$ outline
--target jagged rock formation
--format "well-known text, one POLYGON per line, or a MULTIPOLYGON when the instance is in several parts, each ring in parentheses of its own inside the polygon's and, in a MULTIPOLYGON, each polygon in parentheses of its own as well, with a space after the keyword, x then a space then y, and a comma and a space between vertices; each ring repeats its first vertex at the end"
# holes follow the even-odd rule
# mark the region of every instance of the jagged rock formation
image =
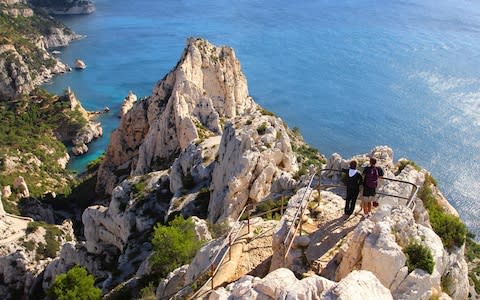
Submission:
POLYGON ((373 274, 367 271, 355 271, 338 283, 316 275, 300 280, 298 280, 290 269, 280 268, 270 273, 262 279, 247 275, 236 282, 229 285, 225 288, 220 288, 216 290, 210 295, 209 299, 287 299, 291 300, 298 299, 322 299, 326 300, 345 299, 393 299, 389 290, 385 288, 373 274))
POLYGON ((26 232, 24 228, 13 234, 11 233, 4 235, 2 229, 6 222, 11 231, 19 220, 8 216, 0 219, 0 276, 2 279, 0 282, 0 293, 3 299, 14 299, 16 295, 29 295, 36 283, 42 279, 42 273, 45 268, 53 257, 56 257, 63 244, 74 239, 74 236, 71 222, 67 221, 60 226, 52 225, 38 224, 38 227, 33 227, 26 232), (18 241, 22 238, 22 242, 18 241))
POLYGON ((56 130, 56 134, 62 142, 69 142, 73 143, 72 150, 73 155, 80 155, 85 153, 89 150, 87 144, 103 135, 103 130, 100 123, 95 121, 96 114, 90 113, 85 110, 71 89, 67 88, 63 97, 69 106, 69 110, 74 113, 79 122, 73 124, 73 126, 61 126, 56 130))
POLYGON ((176 68, 169 73, 153 90, 153 95, 146 100, 138 101, 130 111, 122 118, 120 126, 112 135, 110 144, 104 162, 99 171, 99 177, 97 188, 100 192, 110 193, 118 179, 114 174, 118 168, 124 169, 133 175, 138 175, 170 165, 175 157, 193 141, 205 134, 221 134, 222 130, 221 122, 250 111, 257 107, 249 96, 245 78, 240 70, 240 65, 232 48, 224 47, 216 47, 203 40, 193 38, 188 40, 187 46, 176 68))
POLYGON ((137 96, 131 91, 129 91, 128 95, 125 97, 123 101, 120 109, 119 116, 120 118, 124 116, 133 106, 133 105, 137 100, 137 96))

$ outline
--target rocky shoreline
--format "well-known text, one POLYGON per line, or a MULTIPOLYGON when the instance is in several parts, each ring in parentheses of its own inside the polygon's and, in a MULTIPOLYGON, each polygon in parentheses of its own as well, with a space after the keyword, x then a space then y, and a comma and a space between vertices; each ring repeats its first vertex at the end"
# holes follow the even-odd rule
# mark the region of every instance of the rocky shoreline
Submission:
MULTIPOLYGON (((478 296, 469 281, 464 242, 447 245, 435 226, 428 205, 420 194, 414 198, 415 209, 407 208, 401 197, 379 197, 380 206, 371 218, 363 218, 357 214, 347 221, 343 216, 343 192, 336 190, 314 190, 309 186, 310 173, 323 167, 338 170, 345 167, 349 159, 356 159, 361 166, 370 157, 375 157, 386 173, 385 177, 407 181, 422 189, 431 191, 431 201, 441 207, 441 213, 458 219, 458 214, 432 182, 430 174, 408 162, 394 161, 393 150, 386 146, 375 147, 372 151, 346 160, 336 153, 329 160, 305 143, 298 132, 289 128, 280 118, 260 107, 249 94, 247 82, 234 50, 226 46, 216 46, 201 38, 189 38, 177 64, 153 89, 152 96, 138 100, 132 92, 125 98, 120 115, 120 126, 112 133, 108 148, 97 169, 93 169, 98 199, 81 213, 82 228, 76 237, 70 221, 57 225, 36 221, 20 223, 14 234, 6 232, 0 242, 0 294, 9 299, 45 294, 58 276, 76 265, 84 266, 95 278, 95 284, 109 300, 118 293, 137 298, 149 279, 157 299, 191 295, 212 275, 208 299, 345 299, 363 298, 388 299, 473 299, 478 296), (166 277, 159 277, 149 259, 155 252, 151 237, 155 224, 166 224, 179 215, 192 218, 197 239, 204 243, 191 262, 174 270, 166 277), (227 234, 213 235, 214 225, 222 225, 233 231, 238 230, 238 243, 231 252, 229 261, 221 266, 217 277, 207 272, 216 253, 224 250, 229 241, 227 234), (410 267, 406 249, 413 241, 428 249, 434 263, 431 271, 410 267), (246 206, 258 207, 268 202, 283 208, 277 219, 253 218, 247 222, 241 218, 246 206), (294 237, 292 250, 287 252, 285 242, 292 224, 304 223, 304 235, 294 237), (299 217, 296 212, 305 202, 309 210, 299 217)), ((101 127, 81 105, 69 88, 63 97, 68 100, 68 109, 88 121, 78 132, 63 127, 57 132, 59 140, 72 142, 74 155, 88 151, 87 143, 102 135, 101 127)), ((13 78, 17 91, 0 90, 12 97, 33 88, 36 82, 24 75, 13 78)), ((30 206, 33 216, 53 214, 42 218, 54 222, 53 209, 30 206)), ((397 183, 387 183, 382 188, 399 195, 407 194, 406 188, 397 183)), ((15 221, 3 211, 0 215, 0 230, 15 221)), ((328 180, 340 185, 342 177, 326 174, 328 180)), ((21 190, 18 185, 14 190, 17 194, 21 190)))

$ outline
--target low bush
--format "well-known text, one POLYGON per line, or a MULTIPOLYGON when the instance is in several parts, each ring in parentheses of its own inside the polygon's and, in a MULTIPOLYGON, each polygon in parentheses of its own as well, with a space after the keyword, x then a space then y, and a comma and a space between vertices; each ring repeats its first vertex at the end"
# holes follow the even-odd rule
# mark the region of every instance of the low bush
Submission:
POLYGON ((159 224, 155 225, 152 241, 153 249, 153 253, 150 259, 152 265, 152 269, 161 277, 165 277, 168 273, 181 266, 190 262, 195 255, 197 251, 202 245, 202 241, 197 240, 195 232, 195 225, 191 219, 185 219, 181 216, 178 216, 168 224, 169 226, 159 224))
POLYGON ((429 185, 424 185, 419 192, 419 196, 422 200, 426 209, 427 209, 431 225, 434 231, 442 240, 443 244, 446 249, 452 249, 454 246, 461 247, 465 241, 467 233, 467 228, 459 218, 445 212, 438 204, 432 190, 429 185))
POLYGON ((54 283, 48 291, 48 295, 51 299, 66 300, 92 300, 101 299, 101 290, 93 285, 95 280, 93 275, 89 275, 86 269, 80 266, 75 266, 66 273, 63 273, 57 276, 54 283))
POLYGON ((412 272, 415 269, 422 269, 431 274, 432 274, 435 263, 434 263, 432 254, 430 249, 423 245, 419 244, 415 242, 412 242, 407 245, 403 251, 407 257, 407 262, 408 272, 412 272))
POLYGON ((264 122, 259 126, 257 128, 257 132, 260 136, 261 135, 265 134, 267 127, 267 126, 266 122, 264 122))

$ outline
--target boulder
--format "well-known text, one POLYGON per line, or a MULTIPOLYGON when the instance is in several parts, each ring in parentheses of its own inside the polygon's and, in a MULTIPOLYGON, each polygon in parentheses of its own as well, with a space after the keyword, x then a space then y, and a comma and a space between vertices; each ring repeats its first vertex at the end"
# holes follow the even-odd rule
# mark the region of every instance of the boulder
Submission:
POLYGON ((74 63, 74 67, 77 69, 84 69, 86 68, 86 64, 80 59, 76 59, 74 63))
POLYGON ((16 192, 17 196, 21 198, 27 198, 30 196, 28 187, 23 177, 21 176, 17 176, 19 177, 16 177, 13 183, 13 188, 16 192))

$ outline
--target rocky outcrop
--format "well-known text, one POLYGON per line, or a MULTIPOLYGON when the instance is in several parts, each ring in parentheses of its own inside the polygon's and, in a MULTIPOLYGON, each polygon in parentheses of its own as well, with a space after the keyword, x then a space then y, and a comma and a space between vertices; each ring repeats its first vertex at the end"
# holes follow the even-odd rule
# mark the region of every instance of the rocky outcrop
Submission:
MULTIPOLYGON (((60 249, 67 241, 74 239, 72 223, 66 220, 61 226, 51 225, 39 224, 28 231, 20 233, 22 238, 22 243, 13 240, 9 243, 0 243, 0 276, 2 279, 0 282, 0 293, 4 299, 15 299, 20 295, 24 295, 28 298, 32 292, 32 288, 41 278, 42 273, 44 269, 53 257, 56 257, 60 249)), ((9 217, 8 221, 6 217, 0 220, 0 229, 3 222, 10 222, 10 228, 14 227, 13 223, 18 221, 9 217)), ((6 238, 12 238, 11 234, 6 238)), ((18 235, 18 232, 13 235, 18 235)), ((2 235, 2 242, 4 240, 2 235)))
POLYGON ((133 105, 137 100, 137 96, 131 91, 129 91, 128 95, 125 97, 123 101, 120 109, 119 116, 120 118, 124 116, 133 106, 133 105))
POLYGON ((85 69, 86 67, 86 65, 84 61, 79 59, 76 59, 74 63, 74 67, 77 69, 85 69))
POLYGON ((246 80, 240 69, 240 65, 232 48, 224 47, 216 47, 203 40, 193 38, 188 40, 187 46, 177 66, 158 83, 148 99, 136 102, 132 109, 123 117, 119 128, 112 134, 110 143, 104 162, 100 168, 97 191, 110 193, 118 179, 114 176, 114 172, 120 167, 127 166, 129 173, 136 175, 143 174, 151 170, 156 170, 169 166, 175 157, 193 141, 209 134, 221 134, 222 128, 221 123, 252 110, 257 107, 248 95, 246 80))
POLYGON ((43 36, 42 40, 43 46, 46 49, 68 46, 71 41, 81 39, 83 36, 76 33, 72 31, 65 27, 61 28, 54 27, 50 29, 48 35, 43 36))
POLYGON ((103 130, 100 123, 95 121, 96 114, 86 111, 76 97, 73 91, 69 88, 67 88, 63 96, 61 101, 68 103, 68 109, 71 115, 67 114, 70 118, 70 123, 64 124, 56 129, 56 134, 62 142, 72 143, 72 153, 75 155, 80 155, 85 153, 89 150, 87 144, 100 137, 103 135, 103 130))
POLYGON ((373 274, 367 271, 355 271, 350 274, 340 282, 334 282, 316 275, 299 280, 294 275, 289 269, 281 268, 270 273, 263 279, 247 275, 226 287, 217 289, 210 295, 209 299, 286 299, 290 300, 299 299, 318 299, 323 300, 346 299, 393 299, 389 290, 383 286, 373 274))
POLYGON ((209 220, 215 222, 237 217, 248 201, 255 203, 265 200, 266 196, 271 196, 271 188, 273 183, 285 173, 294 173, 298 168, 285 127, 279 118, 271 116, 264 116, 260 114, 251 114, 253 120, 251 125, 244 125, 241 129, 237 129, 232 125, 227 125, 223 134, 218 153, 218 158, 212 176, 212 193, 209 208, 209 220))
POLYGON ((69 41, 79 38, 79 36, 58 23, 49 18, 36 15, 33 12, 23 1, 5 1, 2 10, 6 18, 12 19, 11 22, 6 22, 5 37, 4 37, 7 42, 0 46, 0 97, 3 99, 14 99, 24 94, 28 94, 35 87, 48 80, 54 75, 66 72, 68 68, 54 57, 47 52, 47 48, 67 45, 69 41), (35 17, 38 27, 31 28, 27 37, 25 32, 19 32, 17 28, 9 25, 15 23, 15 18, 19 17, 26 18, 35 17), (24 36, 28 43, 17 43, 17 36, 24 36))
POLYGON ((83 243, 77 243, 69 242, 63 246, 59 256, 50 262, 46 267, 43 276, 42 287, 46 290, 52 285, 55 279, 59 274, 67 272, 72 266, 79 265, 86 267, 89 272, 95 276, 96 280, 105 280, 109 274, 103 267, 104 263, 101 257, 96 257, 89 254, 86 249, 83 243))
POLYGON ((163 190, 169 185, 167 172, 163 171, 159 171, 143 176, 139 176, 124 181, 114 189, 110 202, 108 207, 98 205, 89 207, 83 212, 82 219, 86 241, 85 245, 88 252, 96 254, 107 253, 118 253, 123 252, 132 232, 140 233, 151 229, 156 222, 163 217, 167 209, 167 204, 154 200, 160 198, 163 193, 169 193, 163 190), (142 187, 140 191, 138 187, 142 187))
POLYGON ((28 187, 23 177, 22 176, 18 176, 14 181, 13 184, 13 188, 16 192, 17 196, 20 198, 28 198, 30 195, 28 187))

